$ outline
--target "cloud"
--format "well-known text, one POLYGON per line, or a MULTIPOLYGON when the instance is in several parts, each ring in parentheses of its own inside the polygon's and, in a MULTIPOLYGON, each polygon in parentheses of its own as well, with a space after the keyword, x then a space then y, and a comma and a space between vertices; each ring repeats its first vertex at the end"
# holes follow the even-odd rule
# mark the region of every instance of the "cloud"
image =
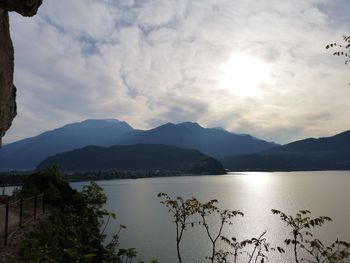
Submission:
POLYGON ((128 122, 136 128, 149 128, 165 122, 197 121, 206 126, 221 126, 236 133, 245 133, 282 143, 306 137, 328 135, 350 128, 350 98, 348 69, 323 48, 328 43, 341 38, 347 28, 344 22, 350 8, 345 0, 276 1, 214 0, 193 1, 185 0, 112 1, 108 0, 45 1, 37 17, 27 19, 15 14, 11 14, 11 27, 15 50, 16 69, 15 80, 18 91, 18 116, 5 138, 7 142, 34 135, 67 123, 88 118, 117 118, 128 122), (270 66, 270 81, 259 84, 260 96, 242 97, 223 85, 223 67, 234 54, 243 54, 257 58, 270 66))

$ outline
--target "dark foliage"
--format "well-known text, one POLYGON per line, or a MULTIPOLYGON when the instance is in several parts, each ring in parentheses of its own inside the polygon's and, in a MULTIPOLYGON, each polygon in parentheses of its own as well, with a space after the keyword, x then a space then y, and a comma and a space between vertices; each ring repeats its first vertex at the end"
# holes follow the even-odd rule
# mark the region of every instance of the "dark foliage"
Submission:
POLYGON ((113 262, 117 263, 130 262, 138 255, 135 249, 118 249, 119 245, 119 233, 126 227, 121 225, 119 229, 108 244, 105 244, 105 236, 104 231, 110 219, 115 219, 115 215, 102 208, 107 199, 101 188, 96 183, 92 182, 87 186, 84 187, 82 192, 76 192, 65 182, 59 173, 57 167, 53 166, 48 168, 44 171, 31 175, 25 179, 21 195, 34 194, 44 191, 46 200, 50 203, 50 216, 46 221, 36 226, 33 231, 25 236, 20 245, 20 256, 24 262, 92 262, 96 263, 103 262, 113 262))
POLYGON ((46 203, 54 207, 62 208, 67 205, 72 205, 74 196, 77 192, 70 187, 68 183, 63 180, 63 176, 59 172, 58 166, 50 166, 41 171, 28 176, 22 178, 23 182, 22 191, 21 189, 20 195, 24 197, 36 195, 44 193, 46 203))

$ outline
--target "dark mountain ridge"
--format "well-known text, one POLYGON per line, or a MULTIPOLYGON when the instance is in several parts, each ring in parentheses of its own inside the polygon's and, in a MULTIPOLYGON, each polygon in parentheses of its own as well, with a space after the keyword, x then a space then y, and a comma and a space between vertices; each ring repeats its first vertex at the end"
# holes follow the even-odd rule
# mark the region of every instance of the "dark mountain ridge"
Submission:
POLYGON ((346 170, 350 169, 350 130, 330 137, 324 137, 316 139, 312 138, 301 140, 267 150, 260 153, 227 157, 222 161, 225 167, 232 170, 346 170))
POLYGON ((107 148, 98 146, 88 146, 80 149, 58 154, 48 158, 41 163, 37 168, 40 169, 52 164, 59 164, 61 169, 66 172, 78 172, 95 171, 99 170, 104 171, 111 171, 115 170, 122 171, 141 171, 154 170, 177 171, 184 173, 199 174, 224 174, 225 171, 221 163, 213 158, 205 155, 197 150, 189 150, 167 145, 141 144, 136 145, 118 145, 107 148))
POLYGON ((340 151, 350 151, 350 130, 346 131, 330 137, 313 138, 309 138, 302 140, 297 141, 271 149, 264 152, 269 153, 282 153, 286 152, 291 153, 311 152, 318 151, 316 152, 324 151, 328 152, 333 151, 339 152, 340 151))

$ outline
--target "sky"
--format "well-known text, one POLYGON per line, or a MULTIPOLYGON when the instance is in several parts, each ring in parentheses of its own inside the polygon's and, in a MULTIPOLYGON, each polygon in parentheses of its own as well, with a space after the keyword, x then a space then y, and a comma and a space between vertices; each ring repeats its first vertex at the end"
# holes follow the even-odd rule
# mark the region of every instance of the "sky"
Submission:
POLYGON ((125 121, 135 128, 148 129, 169 122, 177 123, 187 121, 197 122, 206 127, 222 127, 231 132, 249 134, 270 141, 285 143, 304 138, 328 136, 350 129, 350 68, 344 64, 344 59, 332 56, 333 50, 326 50, 325 45, 334 42, 342 42, 342 35, 349 33, 350 5, 348 0, 124 0, 51 0, 44 2, 36 16, 31 18, 24 18, 17 14, 10 14, 11 32, 15 50, 15 84, 17 88, 18 115, 3 140, 7 143, 35 135, 74 122, 90 119, 114 118, 125 121))

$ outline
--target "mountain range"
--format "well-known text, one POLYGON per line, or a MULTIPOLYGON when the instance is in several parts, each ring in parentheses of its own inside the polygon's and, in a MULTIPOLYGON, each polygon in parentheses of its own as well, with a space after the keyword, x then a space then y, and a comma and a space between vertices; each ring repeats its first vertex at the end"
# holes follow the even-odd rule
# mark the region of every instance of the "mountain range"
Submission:
POLYGON ((0 170, 30 170, 34 169, 45 159, 58 153, 70 151, 92 145, 106 147, 117 145, 150 144, 159 144, 170 145, 186 149, 196 149, 214 158, 221 159, 227 156, 256 153, 279 146, 277 144, 258 139, 249 135, 235 134, 227 131, 221 128, 205 128, 196 123, 190 122, 178 123, 180 124, 167 123, 153 129, 147 130, 140 130, 132 128, 127 122, 110 119, 95 120, 91 119, 80 122, 69 124, 57 129, 45 132, 37 136, 17 141, 3 146, 0 150, 0 170))
POLYGON ((316 138, 310 138, 294 142, 257 153, 253 154, 242 155, 226 157, 222 162, 225 168, 232 170, 315 170, 350 170, 350 130, 333 136, 314 139, 316 138))
POLYGON ((110 147, 116 145, 152 144, 151 148, 155 145, 168 145, 186 149, 195 149, 211 157, 221 160, 224 167, 230 170, 316 170, 350 169, 350 130, 330 137, 318 138, 309 138, 284 145, 280 145, 262 140, 248 135, 231 133, 219 127, 213 128, 204 128, 197 123, 187 122, 176 124, 168 123, 149 130, 141 130, 135 129, 125 122, 112 119, 90 120, 69 124, 57 129, 45 132, 37 136, 5 145, 0 150, 0 170, 33 170, 44 160, 57 154, 79 149, 91 145, 103 147, 110 147))

